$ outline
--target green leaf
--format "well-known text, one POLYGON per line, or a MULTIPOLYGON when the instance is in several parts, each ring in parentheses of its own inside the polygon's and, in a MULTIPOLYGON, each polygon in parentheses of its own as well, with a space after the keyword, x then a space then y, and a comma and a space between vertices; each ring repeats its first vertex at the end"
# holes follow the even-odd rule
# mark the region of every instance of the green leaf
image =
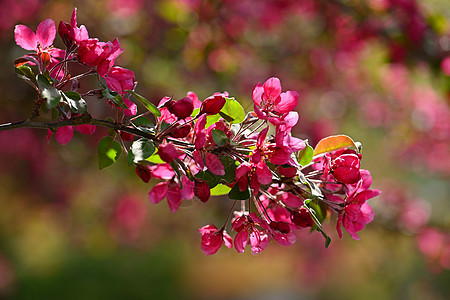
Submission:
POLYGON ((35 84, 37 84, 36 77, 33 72, 31 68, 27 65, 23 65, 16 68, 15 69, 16 72, 19 78, 32 81, 35 84))
POLYGON ((312 158, 313 160, 314 151, 312 147, 308 144, 308 140, 305 140, 306 146, 305 148, 300 151, 299 152, 298 157, 298 161, 301 166, 305 166, 312 162, 312 158))
POLYGON ((103 138, 99 141, 97 150, 98 154, 99 164, 99 169, 102 169, 107 167, 113 164, 120 156, 122 152, 121 144, 117 141, 112 139, 112 138, 108 136, 103 138))
POLYGON ((76 92, 72 91, 67 91, 62 93, 62 95, 68 104, 71 110, 76 113, 81 114, 85 113, 87 110, 87 105, 85 101, 81 96, 81 95, 76 92))
POLYGON ((220 181, 221 177, 214 174, 211 171, 207 170, 205 171, 201 171, 199 172, 194 176, 205 181, 211 189, 218 185, 220 181))
POLYGON ((314 151, 314 156, 321 154, 335 151, 341 149, 347 148, 352 146, 357 150, 359 149, 357 145, 355 143, 349 136, 343 135, 333 135, 335 136, 331 136, 324 138, 318 142, 314 151))
POLYGON ((235 120, 232 117, 220 111, 219 114, 222 118, 224 118, 227 122, 231 123, 235 120))
POLYGON ((157 107, 152 103, 144 97, 131 90, 126 90, 124 91, 128 92, 134 96, 151 112, 152 112, 155 117, 160 117, 161 115, 161 113, 157 107))
POLYGON ((211 132, 212 137, 214 142, 219 146, 222 146, 229 142, 229 139, 225 132, 221 131, 223 130, 213 129, 211 132))
POLYGON ((305 206, 308 210, 315 224, 316 227, 317 225, 317 231, 318 231, 322 234, 325 239, 325 247, 327 248, 331 242, 331 238, 328 235, 324 230, 316 214, 315 210, 310 207, 310 205, 314 202, 310 201, 307 205, 305 201, 305 206))
POLYGON ((139 127, 147 127, 154 128, 155 125, 148 119, 145 117, 141 116, 132 121, 134 124, 139 127))
POLYGON ((245 111, 239 102, 238 102, 233 98, 226 98, 226 102, 224 106, 221 110, 222 113, 228 116, 232 119, 233 119, 232 124, 237 124, 243 122, 246 116, 245 111))
POLYGON ((115 106, 120 107, 123 109, 128 109, 128 107, 124 104, 122 96, 118 93, 107 88, 102 91, 102 95, 106 98, 113 102, 115 106))
POLYGON ((211 189, 211 196, 218 196, 228 194, 230 192, 231 188, 225 185, 219 184, 218 185, 211 189))
POLYGON ((162 163, 166 163, 166 162, 162 160, 158 154, 154 153, 154 154, 150 156, 150 157, 146 159, 146 161, 157 164, 162 163))
POLYGON ((58 105, 61 99, 61 94, 59 90, 52 86, 51 85, 47 78, 43 75, 38 73, 37 78, 37 82, 42 98, 46 100, 46 109, 50 109, 58 105))
POLYGON ((128 162, 130 166, 133 163, 137 163, 150 157, 155 151, 155 147, 153 143, 149 140, 144 138, 141 138, 141 139, 134 141, 128 153, 128 162))
POLYGON ((307 184, 310 188, 311 192, 311 197, 316 198, 323 198, 323 194, 321 190, 320 189, 317 184, 308 179, 306 179, 307 184))
POLYGON ((248 188, 243 191, 240 191, 239 186, 238 184, 235 184, 228 194, 229 198, 235 200, 246 200, 250 198, 250 193, 248 188))
POLYGON ((225 181, 227 184, 230 183, 235 180, 236 175, 235 174, 237 166, 237 161, 232 158, 228 156, 222 156, 219 158, 222 163, 224 167, 225 173, 225 175, 221 176, 221 179, 225 181))

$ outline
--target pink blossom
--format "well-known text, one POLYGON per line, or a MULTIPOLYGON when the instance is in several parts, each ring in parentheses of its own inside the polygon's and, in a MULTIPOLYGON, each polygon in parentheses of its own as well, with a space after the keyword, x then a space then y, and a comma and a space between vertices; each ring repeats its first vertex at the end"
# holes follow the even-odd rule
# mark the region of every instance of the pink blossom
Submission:
POLYGON ((266 81, 263 86, 261 83, 256 85, 253 91, 252 96, 254 104, 254 108, 255 112, 260 119, 268 120, 275 125, 280 123, 282 117, 286 114, 295 109, 298 103, 298 96, 297 92, 289 91, 281 93, 281 84, 279 78, 272 77, 266 81))
POLYGON ((176 211, 180 206, 183 199, 186 200, 192 199, 194 195, 194 183, 184 176, 182 179, 183 184, 183 188, 180 188, 180 184, 175 182, 175 177, 166 182, 161 182, 155 185, 149 193, 149 201, 154 204, 161 202, 165 198, 167 198, 169 208, 172 213, 176 211))
POLYGON ((213 225, 207 225, 199 229, 200 234, 201 232, 202 238, 201 247, 204 254, 207 255, 211 255, 216 253, 224 242, 226 247, 231 248, 233 244, 233 241, 230 235, 223 229, 219 230, 213 225))
POLYGON ((126 90, 133 90, 136 83, 134 71, 129 70, 121 67, 113 66, 104 77, 107 85, 110 89, 120 94, 120 95, 124 95, 126 90))
POLYGON ((56 29, 54 21, 50 19, 46 19, 39 24, 35 33, 28 27, 24 25, 16 25, 14 32, 15 34, 15 40, 17 44, 26 50, 34 50, 37 52, 47 49, 52 45, 56 35, 56 29))
POLYGON ((256 214, 252 212, 248 215, 241 216, 233 220, 232 225, 232 229, 238 232, 235 238, 234 243, 235 248, 239 253, 243 253, 247 244, 250 243, 252 254, 255 255, 261 252, 268 245, 269 241, 269 236, 266 229, 262 228, 261 225, 265 222, 260 219, 256 214))

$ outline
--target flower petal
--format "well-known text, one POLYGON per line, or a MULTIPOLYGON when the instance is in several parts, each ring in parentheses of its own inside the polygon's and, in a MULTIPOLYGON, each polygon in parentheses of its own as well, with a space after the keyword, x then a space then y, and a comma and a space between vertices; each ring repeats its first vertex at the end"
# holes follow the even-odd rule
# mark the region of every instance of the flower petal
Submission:
POLYGON ((73 138, 74 130, 72 126, 63 126, 65 127, 61 127, 56 131, 55 136, 56 141, 62 145, 66 145, 73 138))
POLYGON ((156 204, 158 203, 165 198, 167 191, 167 186, 168 186, 167 182, 161 182, 154 186, 148 195, 149 197, 149 201, 154 204, 156 204))
POLYGON ((54 21, 50 19, 47 19, 43 21, 38 25, 36 33, 37 41, 41 46, 42 48, 46 48, 52 45, 56 35, 56 27, 54 21))
POLYGON ((297 92, 293 91, 288 91, 280 94, 281 99, 280 101, 276 106, 276 111, 283 114, 288 113, 296 108, 298 101, 299 96, 297 92))
POLYGON ((16 44, 26 50, 35 50, 37 47, 37 38, 35 33, 28 27, 24 25, 16 25, 14 32, 15 34, 15 38, 16 44))
POLYGON ((206 166, 213 174, 221 176, 221 175, 225 175, 225 172, 224 167, 222 163, 218 157, 212 153, 206 152, 205 155, 205 164, 206 166))

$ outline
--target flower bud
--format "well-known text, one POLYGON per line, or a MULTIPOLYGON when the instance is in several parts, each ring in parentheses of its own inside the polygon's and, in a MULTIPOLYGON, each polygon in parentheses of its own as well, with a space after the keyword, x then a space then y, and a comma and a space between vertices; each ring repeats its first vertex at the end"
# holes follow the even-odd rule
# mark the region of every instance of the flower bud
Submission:
POLYGON ((270 227, 275 230, 283 234, 288 234, 290 232, 290 228, 288 223, 284 222, 277 222, 273 221, 270 223, 270 227))
POLYGON ((212 96, 205 99, 202 104, 200 110, 200 114, 207 113, 205 114, 213 115, 219 113, 220 111, 223 107, 226 101, 226 99, 221 95, 215 95, 217 96, 212 96))
POLYGON ((132 141, 134 139, 134 135, 130 133, 122 131, 120 131, 120 136, 123 141, 132 141))
POLYGON ((151 178, 151 172, 148 166, 143 164, 137 164, 135 170, 137 175, 146 183, 148 183, 151 178))
POLYGON ((169 134, 171 137, 178 138, 183 138, 187 136, 190 133, 191 129, 191 125, 189 124, 185 124, 172 130, 169 134))
POLYGON ((58 26, 58 32, 63 41, 64 45, 69 49, 73 46, 73 33, 71 33, 72 29, 71 25, 65 22, 61 21, 60 22, 58 26))
POLYGON ((176 101, 172 101, 168 106, 169 111, 180 119, 184 119, 188 117, 192 114, 194 108, 192 99, 188 97, 186 97, 176 101))
POLYGON ((301 207, 299 211, 295 211, 291 213, 291 221, 296 225, 300 227, 311 227, 314 225, 314 221, 313 221, 309 212, 305 207, 301 207))
POLYGON ((204 181, 200 179, 196 179, 195 181, 194 192, 195 196, 199 198, 202 202, 206 203, 209 200, 210 196, 210 188, 208 184, 204 181))
POLYGON ((168 144, 161 144, 158 149, 158 154, 162 160, 168 163, 171 163, 174 159, 178 157, 178 153, 175 147, 171 144, 167 143, 168 144))
POLYGON ((279 174, 288 178, 291 178, 295 176, 297 172, 297 169, 294 167, 287 167, 285 168, 281 166, 279 166, 278 169, 279 174))

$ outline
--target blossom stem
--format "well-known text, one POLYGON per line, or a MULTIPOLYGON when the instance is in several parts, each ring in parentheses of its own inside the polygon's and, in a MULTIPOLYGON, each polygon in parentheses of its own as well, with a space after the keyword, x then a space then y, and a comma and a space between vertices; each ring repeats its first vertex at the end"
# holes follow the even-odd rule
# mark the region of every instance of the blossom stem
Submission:
POLYGON ((234 210, 234 208, 238 200, 235 200, 227 216, 226 220, 224 224, 221 228, 220 230, 224 230, 229 220, 231 215, 234 210))

